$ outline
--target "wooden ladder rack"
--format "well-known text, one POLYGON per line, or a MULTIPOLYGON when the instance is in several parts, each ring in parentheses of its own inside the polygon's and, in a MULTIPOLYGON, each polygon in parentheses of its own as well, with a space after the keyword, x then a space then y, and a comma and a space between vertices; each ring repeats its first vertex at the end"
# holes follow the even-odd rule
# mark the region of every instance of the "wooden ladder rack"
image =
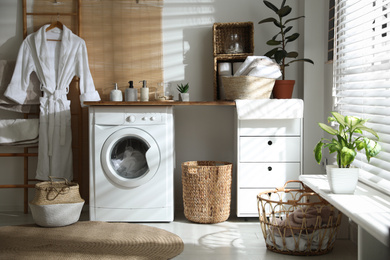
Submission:
MULTIPOLYGON (((28 213, 28 188, 34 188, 36 184, 30 184, 30 182, 39 180, 29 178, 29 157, 36 157, 37 153, 28 151, 34 147, 24 147, 23 152, 17 153, 0 153, 0 157, 23 157, 23 184, 4 184, 0 185, 0 189, 3 188, 24 188, 24 213, 28 213)), ((27 12, 27 0, 23 0, 23 38, 25 39, 27 36, 27 17, 30 16, 73 16, 77 17, 77 32, 76 34, 80 36, 81 28, 80 24, 81 18, 80 5, 81 7, 81 0, 77 0, 77 12, 72 12, 68 13, 64 12, 27 12)), ((81 156, 82 154, 82 126, 82 111, 80 108, 79 118, 78 122, 79 126, 77 133, 78 133, 78 143, 76 148, 79 148, 81 156)), ((79 160, 78 171, 78 176, 73 178, 82 180, 82 178, 76 178, 81 176, 83 165, 81 160, 79 160)), ((28 114, 25 114, 24 118, 28 118, 28 114)), ((74 143, 72 147, 75 147, 74 143)), ((53 1, 57 2, 56 0, 53 1)))

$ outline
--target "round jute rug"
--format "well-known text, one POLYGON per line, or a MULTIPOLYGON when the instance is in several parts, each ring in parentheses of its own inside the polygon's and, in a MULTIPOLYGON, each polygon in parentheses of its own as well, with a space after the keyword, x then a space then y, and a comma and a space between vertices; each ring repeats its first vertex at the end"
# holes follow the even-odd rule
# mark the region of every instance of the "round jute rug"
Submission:
POLYGON ((0 227, 0 259, 49 259, 53 260, 66 259, 141 259, 170 259, 180 254, 184 248, 183 240, 178 236, 168 231, 146 225, 127 223, 110 223, 95 221, 81 221, 72 225, 63 227, 51 228, 40 227, 36 225, 6 226, 0 227))

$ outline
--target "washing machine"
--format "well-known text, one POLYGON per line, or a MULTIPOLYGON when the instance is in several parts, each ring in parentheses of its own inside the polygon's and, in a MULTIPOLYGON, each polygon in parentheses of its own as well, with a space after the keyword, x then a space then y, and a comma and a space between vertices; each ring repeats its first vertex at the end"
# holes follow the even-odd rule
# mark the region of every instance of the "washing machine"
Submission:
POLYGON ((174 215, 174 131, 172 106, 101 106, 97 105, 89 107, 90 151, 90 202, 89 207, 91 220, 117 222, 168 222, 173 221, 174 215))

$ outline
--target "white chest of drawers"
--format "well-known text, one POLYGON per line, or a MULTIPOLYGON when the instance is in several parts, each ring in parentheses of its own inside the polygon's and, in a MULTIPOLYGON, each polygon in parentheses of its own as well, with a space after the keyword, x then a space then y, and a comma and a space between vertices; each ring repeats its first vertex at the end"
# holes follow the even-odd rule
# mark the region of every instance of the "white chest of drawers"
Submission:
POLYGON ((237 187, 237 217, 254 217, 258 216, 257 203, 257 194, 262 191, 275 189, 284 185, 287 180, 298 180, 302 170, 302 146, 303 112, 303 104, 302 100, 293 99, 289 100, 269 100, 243 101, 237 104, 236 129, 237 187), (254 109, 257 113, 249 113, 254 109))

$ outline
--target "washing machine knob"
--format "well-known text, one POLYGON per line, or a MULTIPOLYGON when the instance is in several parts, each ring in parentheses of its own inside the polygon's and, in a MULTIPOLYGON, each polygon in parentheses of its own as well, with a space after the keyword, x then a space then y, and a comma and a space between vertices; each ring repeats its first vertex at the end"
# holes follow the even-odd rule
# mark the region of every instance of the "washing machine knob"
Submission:
POLYGON ((147 120, 147 117, 142 117, 142 120, 145 121, 147 120))
POLYGON ((156 117, 152 116, 151 118, 150 116, 150 121, 155 121, 156 119, 156 117))
POLYGON ((135 122, 136 121, 136 117, 133 115, 131 115, 127 117, 127 121, 130 122, 135 122))

